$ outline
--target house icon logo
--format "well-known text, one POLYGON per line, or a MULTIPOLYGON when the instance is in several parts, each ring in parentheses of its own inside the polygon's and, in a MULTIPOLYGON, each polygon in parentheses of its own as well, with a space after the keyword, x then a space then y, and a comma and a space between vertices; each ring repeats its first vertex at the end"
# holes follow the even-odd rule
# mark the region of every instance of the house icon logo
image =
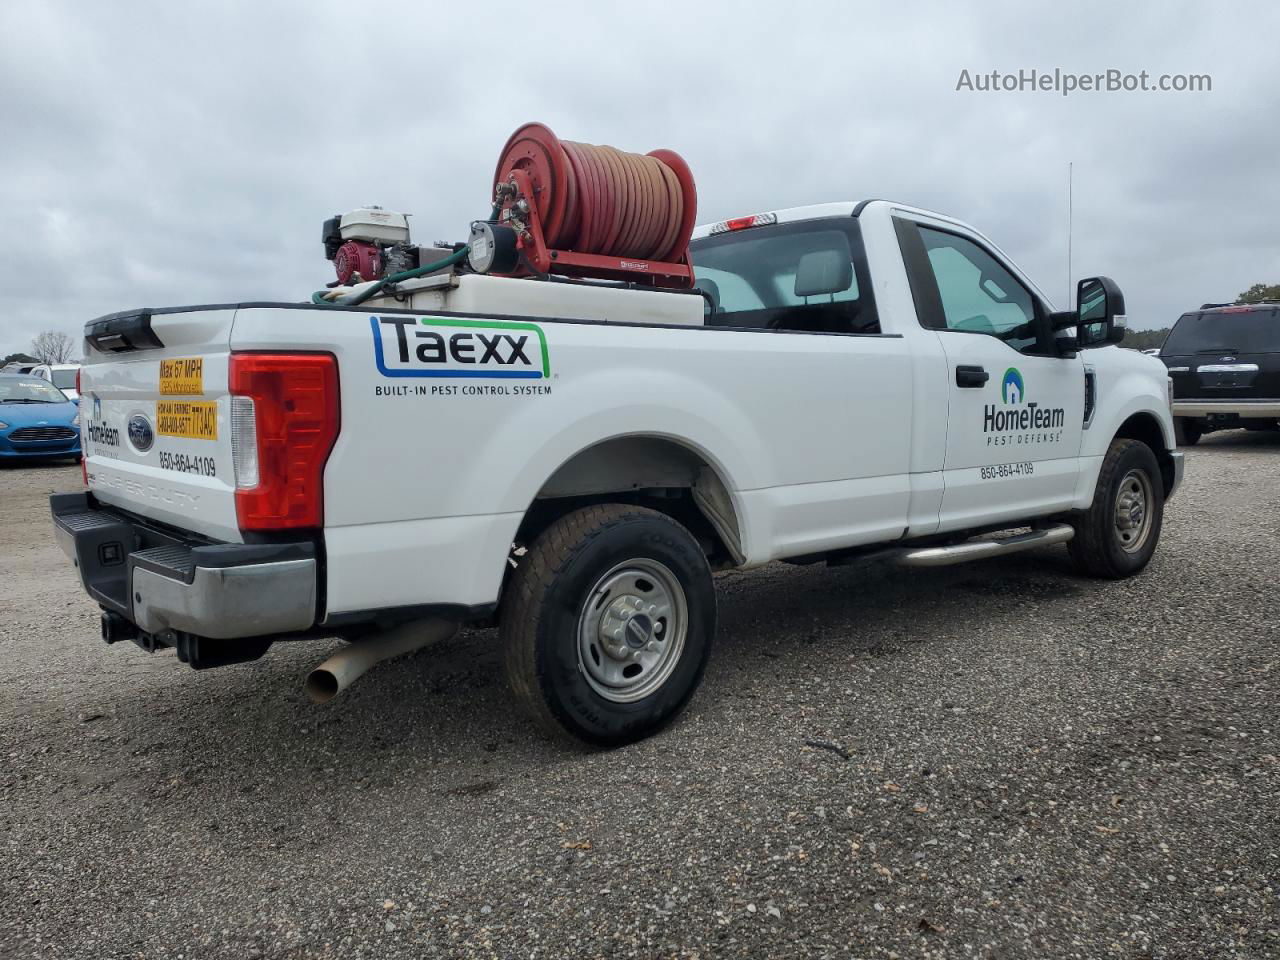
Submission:
POLYGON ((1019 404, 1023 402, 1025 393, 1023 377, 1017 368, 1010 367, 1006 370, 1002 379, 1001 390, 1003 402, 1007 404, 1019 404))

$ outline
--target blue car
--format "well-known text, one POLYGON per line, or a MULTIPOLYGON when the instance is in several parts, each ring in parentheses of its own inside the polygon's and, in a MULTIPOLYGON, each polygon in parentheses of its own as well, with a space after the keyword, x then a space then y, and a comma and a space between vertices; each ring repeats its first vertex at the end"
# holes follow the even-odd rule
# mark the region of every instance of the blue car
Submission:
POLYGON ((81 445, 77 406, 56 387, 44 379, 29 375, 0 374, 0 460, 33 458, 80 458, 81 445))

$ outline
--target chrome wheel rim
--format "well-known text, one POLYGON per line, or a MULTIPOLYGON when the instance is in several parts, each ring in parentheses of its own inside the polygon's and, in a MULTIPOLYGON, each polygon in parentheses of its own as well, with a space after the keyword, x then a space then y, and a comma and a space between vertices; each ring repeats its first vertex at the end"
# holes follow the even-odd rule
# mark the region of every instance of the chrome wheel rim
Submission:
POLYGON ((1151 481, 1145 472, 1140 470, 1130 470, 1121 481, 1116 494, 1114 513, 1114 523, 1117 540, 1122 549, 1130 554, 1142 549, 1150 534, 1152 524, 1151 507, 1153 501, 1151 481))
POLYGON ((634 702, 652 694, 668 680, 679 661, 686 642, 688 619, 686 596, 676 576, 663 564, 650 558, 637 558, 620 563, 601 576, 587 594, 578 623, 578 668, 592 689, 607 700, 621 703, 634 702))

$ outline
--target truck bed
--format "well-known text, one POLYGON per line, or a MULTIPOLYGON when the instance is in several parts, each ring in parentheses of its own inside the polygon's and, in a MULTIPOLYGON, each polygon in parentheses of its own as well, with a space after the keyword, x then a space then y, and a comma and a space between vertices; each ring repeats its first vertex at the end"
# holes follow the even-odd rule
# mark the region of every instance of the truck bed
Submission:
MULTIPOLYGON (((475 316, 473 311, 391 309, 377 305, 350 309, 255 303, 171 310, 116 318, 144 348, 92 354, 82 374, 86 417, 106 429, 87 432, 89 490, 97 500, 220 542, 244 542, 237 521, 227 364, 232 355, 308 351, 332 355, 338 364, 341 428, 323 474, 324 616, 331 618, 375 606, 490 603, 498 593, 504 557, 524 513, 561 466, 602 440, 632 436, 667 437, 717 474, 721 488, 762 508, 743 511, 768 525, 742 531, 742 558, 753 564, 811 549, 899 537, 907 514, 909 433, 884 430, 885 410, 910 411, 912 362, 901 336, 780 334, 678 322, 656 326, 589 317, 475 316), (130 419, 138 414, 153 421, 172 403, 204 405, 214 413, 212 429, 178 419, 143 452, 128 437, 130 419), (202 379, 191 398, 161 394, 162 367, 193 358, 201 360, 202 379), (93 442, 94 435, 114 437, 114 445, 93 442)), ((635 291, 610 291, 656 305, 670 321, 702 316, 699 297, 635 291)), ((473 277, 535 298, 545 289, 575 297, 581 287, 473 277)), ((466 307, 465 282, 449 294, 415 294, 466 307)))

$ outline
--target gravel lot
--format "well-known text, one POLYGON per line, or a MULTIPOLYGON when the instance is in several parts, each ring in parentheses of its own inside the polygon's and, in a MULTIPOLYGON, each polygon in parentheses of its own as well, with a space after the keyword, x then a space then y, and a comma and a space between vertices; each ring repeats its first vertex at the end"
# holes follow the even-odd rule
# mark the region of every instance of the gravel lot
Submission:
POLYGON ((280 645, 258 663, 196 673, 166 655, 100 643, 96 613, 51 538, 45 495, 79 486, 79 467, 0 469, 0 957, 427 957, 1280 957, 1280 657, 1280 435, 1215 434, 1188 452, 1188 482, 1167 513, 1163 544, 1147 573, 1122 584, 1075 578, 1060 547, 984 564, 903 575, 880 569, 775 566, 721 578, 721 635, 705 684, 682 721, 654 740, 608 753, 582 753, 541 738, 513 711, 499 674, 493 631, 477 631, 376 670, 331 706, 310 706, 300 680, 337 642, 280 645))

